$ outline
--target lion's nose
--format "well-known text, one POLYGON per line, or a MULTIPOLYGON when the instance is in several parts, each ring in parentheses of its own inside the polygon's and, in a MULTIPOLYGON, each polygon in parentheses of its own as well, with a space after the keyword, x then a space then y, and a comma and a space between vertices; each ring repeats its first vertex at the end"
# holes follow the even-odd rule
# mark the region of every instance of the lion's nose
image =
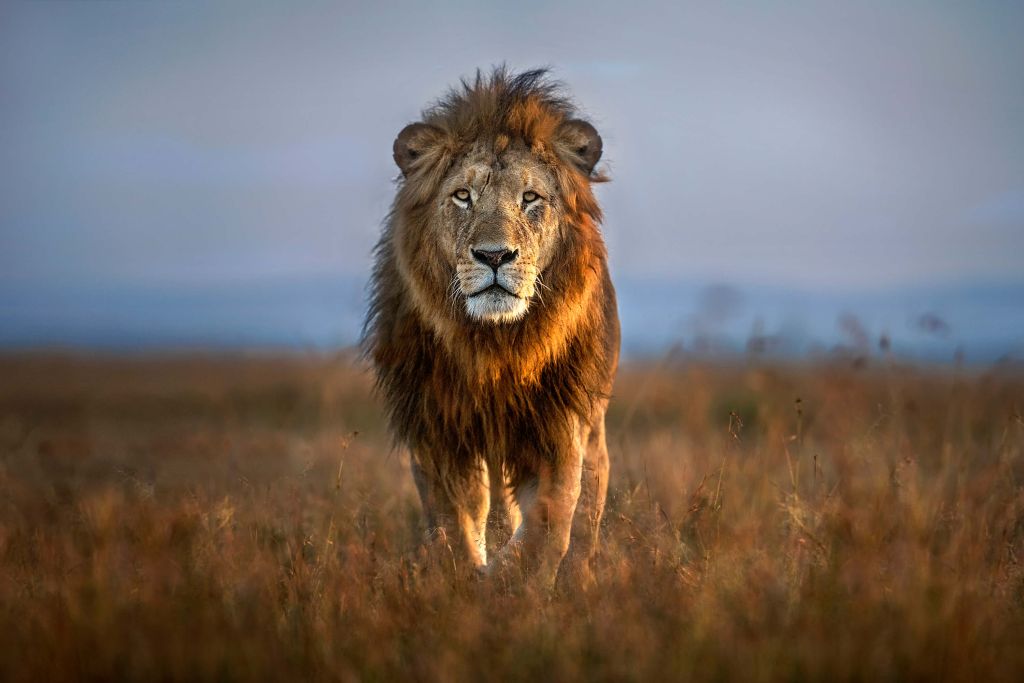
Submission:
POLYGON ((515 260, 518 256, 518 250, 513 250, 502 248, 494 250, 473 249, 472 254, 476 260, 489 266, 496 271, 500 267, 515 260))

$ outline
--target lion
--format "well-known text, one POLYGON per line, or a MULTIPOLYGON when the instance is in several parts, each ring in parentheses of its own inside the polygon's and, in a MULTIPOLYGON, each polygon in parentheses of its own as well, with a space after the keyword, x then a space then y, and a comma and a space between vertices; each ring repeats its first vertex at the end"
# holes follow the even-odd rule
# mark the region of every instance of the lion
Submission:
POLYGON ((594 169, 602 153, 602 139, 543 69, 514 75, 501 66, 455 88, 397 135, 392 154, 401 173, 394 203, 376 247, 363 347, 373 366, 392 434, 411 452, 411 468, 430 534, 445 538, 462 565, 486 573, 496 567, 514 567, 552 586, 561 569, 590 582, 610 473, 604 419, 618 363, 620 338, 617 305, 599 225, 602 215, 591 185, 607 179, 594 169), (504 512, 515 533, 489 566, 486 524, 492 499, 504 512))

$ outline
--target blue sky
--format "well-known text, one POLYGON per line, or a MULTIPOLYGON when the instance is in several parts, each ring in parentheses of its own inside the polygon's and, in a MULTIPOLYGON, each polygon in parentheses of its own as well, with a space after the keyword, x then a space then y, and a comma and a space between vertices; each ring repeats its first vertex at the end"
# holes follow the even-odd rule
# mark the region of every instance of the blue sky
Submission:
POLYGON ((393 192, 392 140, 399 129, 460 76, 501 61, 516 67, 551 65, 602 132, 611 183, 600 188, 614 273, 625 282, 648 280, 849 293, 1018 284, 1024 281, 1024 10, 1019 3, 611 3, 322 3, 58 2, 5 3, 0 8, 0 279, 10 332, 28 306, 36 318, 61 315, 52 297, 96 290, 116 309, 116 292, 219 288, 333 277, 357 283, 368 271, 371 249, 393 192))

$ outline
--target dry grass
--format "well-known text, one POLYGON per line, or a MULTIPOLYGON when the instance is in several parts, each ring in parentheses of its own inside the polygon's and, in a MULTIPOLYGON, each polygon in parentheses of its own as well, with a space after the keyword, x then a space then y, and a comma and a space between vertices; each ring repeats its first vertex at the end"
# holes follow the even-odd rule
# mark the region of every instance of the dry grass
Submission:
POLYGON ((714 365, 680 361, 623 369, 610 416, 613 476, 596 592, 547 596, 460 580, 419 543, 419 507, 402 452, 390 452, 368 382, 347 357, 90 359, 35 356, 0 361, 0 680, 29 681, 79 679, 417 679, 816 679, 1021 680, 1024 668, 1024 380, 1012 376, 890 367, 714 365))

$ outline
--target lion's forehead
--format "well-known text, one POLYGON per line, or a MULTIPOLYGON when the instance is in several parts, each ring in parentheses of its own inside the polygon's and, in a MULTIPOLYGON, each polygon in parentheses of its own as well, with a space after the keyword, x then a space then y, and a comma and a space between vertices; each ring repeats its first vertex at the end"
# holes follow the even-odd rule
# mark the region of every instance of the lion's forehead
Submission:
POLYGON ((523 187, 538 186, 549 187, 553 185, 553 177, 543 163, 527 150, 512 148, 498 154, 492 149, 475 148, 470 153, 466 154, 450 175, 453 183, 467 185, 477 189, 487 186, 513 190, 523 187))

